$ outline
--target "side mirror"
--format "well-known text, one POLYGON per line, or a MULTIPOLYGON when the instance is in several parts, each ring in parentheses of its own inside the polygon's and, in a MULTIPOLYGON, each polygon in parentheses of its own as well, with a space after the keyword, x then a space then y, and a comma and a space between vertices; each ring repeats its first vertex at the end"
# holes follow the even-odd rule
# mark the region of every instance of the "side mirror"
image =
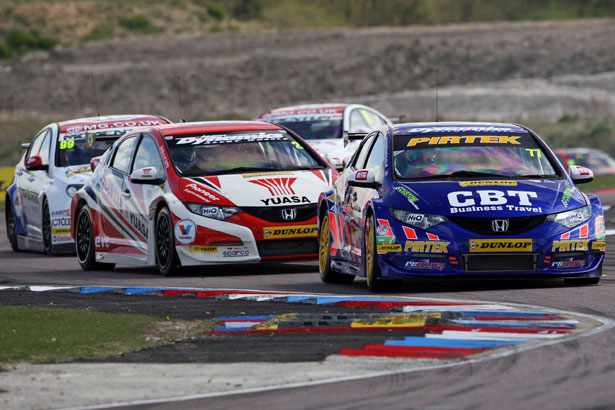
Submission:
POLYGON ((26 169, 31 171, 38 170, 43 170, 47 171, 49 167, 48 165, 44 165, 40 156, 31 156, 33 157, 29 157, 24 160, 24 165, 26 169))
POLYGON ((347 130, 344 130, 343 135, 343 146, 346 147, 348 145, 349 141, 349 134, 347 130))
POLYGON ((572 181, 576 184, 586 183, 590 182, 594 179, 594 175, 592 171, 585 167, 577 165, 569 165, 568 171, 572 181))
POLYGON ((90 165, 92 173, 99 164, 101 159, 101 158, 99 155, 98 157, 93 157, 90 161, 90 165))
POLYGON ((152 167, 146 167, 135 170, 130 176, 130 181, 133 183, 138 184, 159 185, 164 182, 164 178, 158 176, 156 168, 152 167))
POLYGON ((362 169, 350 173, 348 180, 348 184, 351 186, 370 188, 378 188, 381 184, 375 180, 375 172, 371 169, 362 169))
POLYGON ((30 143, 22 143, 21 145, 21 149, 28 149, 30 145, 30 143))

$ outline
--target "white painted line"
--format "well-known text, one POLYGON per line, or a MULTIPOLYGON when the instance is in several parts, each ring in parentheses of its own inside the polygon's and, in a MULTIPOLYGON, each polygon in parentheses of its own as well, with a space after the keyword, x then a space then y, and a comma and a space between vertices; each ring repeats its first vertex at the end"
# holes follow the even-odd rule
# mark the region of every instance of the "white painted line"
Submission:
POLYGON ((463 311, 504 311, 517 310, 511 307, 500 305, 488 305, 485 304, 481 305, 437 305, 415 306, 403 306, 403 312, 430 311, 450 311, 454 312, 463 311))
POLYGON ((28 290, 35 292, 41 292, 58 290, 62 290, 79 288, 80 287, 70 286, 28 286, 28 290))
POLYGON ((425 338, 442 339, 476 340, 488 339, 489 340, 511 340, 528 339, 526 340, 542 339, 559 338, 567 335, 565 334, 549 334, 527 333, 492 332, 454 331, 444 330, 441 334, 425 334, 425 338))

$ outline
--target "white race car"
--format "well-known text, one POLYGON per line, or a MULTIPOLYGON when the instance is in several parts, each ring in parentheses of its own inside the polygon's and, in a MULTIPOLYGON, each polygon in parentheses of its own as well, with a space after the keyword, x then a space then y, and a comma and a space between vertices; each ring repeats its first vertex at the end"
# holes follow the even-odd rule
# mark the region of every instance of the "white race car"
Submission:
POLYGON ((15 168, 13 184, 7 189, 5 207, 7 235, 13 250, 33 250, 45 252, 49 254, 61 252, 74 252, 74 243, 71 237, 70 226, 70 199, 83 185, 91 175, 90 160, 102 154, 123 134, 136 127, 161 125, 171 123, 163 117, 147 115, 116 115, 113 116, 85 118, 49 124, 38 132, 30 144, 21 144, 26 151, 15 168))
POLYGON ((327 104, 319 104, 292 106, 275 109, 262 114, 254 120, 271 122, 286 127, 295 132, 309 143, 315 150, 332 164, 338 170, 342 169, 345 163, 352 155, 365 135, 383 125, 392 125, 392 121, 381 113, 370 107, 358 104, 346 104, 331 103, 327 104))

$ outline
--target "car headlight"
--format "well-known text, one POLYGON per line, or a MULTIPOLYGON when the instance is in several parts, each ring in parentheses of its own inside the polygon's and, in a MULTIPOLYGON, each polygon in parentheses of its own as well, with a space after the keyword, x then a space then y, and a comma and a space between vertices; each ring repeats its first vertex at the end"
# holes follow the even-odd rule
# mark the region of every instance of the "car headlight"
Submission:
POLYGON ((438 215, 426 214, 417 213, 399 209, 392 209, 392 215, 398 220, 406 224, 417 227, 421 229, 425 230, 437 225, 449 221, 446 217, 438 215))
POLYGON ((196 203, 191 203, 185 202, 184 204, 191 212, 201 216, 220 220, 224 220, 238 213, 242 212, 241 208, 236 207, 232 207, 218 206, 196 203))
POLYGON ((590 206, 585 206, 577 209, 559 213, 553 214, 548 215, 546 220, 558 223, 568 228, 572 228, 590 219, 591 215, 591 210, 590 206))
POLYGON ((72 198, 78 190, 82 188, 84 186, 81 184, 73 184, 67 186, 66 191, 67 195, 72 198))

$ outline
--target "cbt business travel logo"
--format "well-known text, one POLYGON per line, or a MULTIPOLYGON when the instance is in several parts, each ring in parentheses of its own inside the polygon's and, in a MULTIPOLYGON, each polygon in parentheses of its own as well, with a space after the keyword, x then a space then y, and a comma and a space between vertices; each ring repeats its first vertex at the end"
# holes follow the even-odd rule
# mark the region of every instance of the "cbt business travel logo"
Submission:
POLYGON ((176 223, 174 231, 176 239, 182 244, 189 244, 193 243, 196 237, 196 226, 194 222, 190 220, 181 220, 176 223))

